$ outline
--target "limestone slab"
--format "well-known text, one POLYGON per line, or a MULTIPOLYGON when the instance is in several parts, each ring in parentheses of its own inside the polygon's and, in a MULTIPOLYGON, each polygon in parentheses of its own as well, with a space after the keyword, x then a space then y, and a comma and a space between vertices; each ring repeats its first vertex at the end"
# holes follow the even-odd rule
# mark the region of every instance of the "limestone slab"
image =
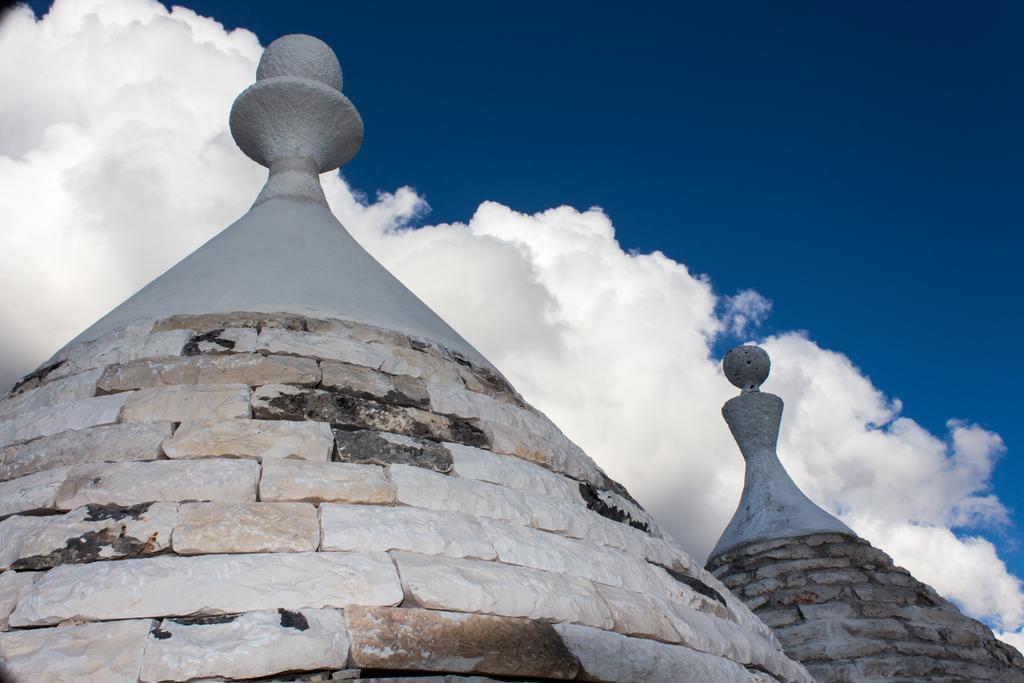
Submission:
POLYGON ((445 555, 458 558, 468 557, 487 560, 496 558, 495 551, 482 525, 473 518, 462 514, 407 507, 393 507, 323 504, 321 510, 322 550, 373 550, 378 551, 401 550, 430 555, 445 555))
POLYGON ((407 346, 391 345, 384 347, 380 345, 382 355, 387 356, 379 368, 385 372, 415 377, 428 382, 461 384, 458 368, 455 362, 440 351, 432 347, 428 348, 412 348, 407 346))
POLYGON ((381 465, 402 464, 413 465, 443 473, 451 472, 453 466, 451 453, 442 445, 435 442, 397 434, 367 430, 352 431, 337 429, 334 432, 338 459, 344 462, 381 465))
POLYGON ((169 422, 153 422, 104 425, 85 429, 64 432, 0 450, 0 481, 35 473, 42 470, 60 466, 99 462, 141 461, 158 459, 162 453, 161 444, 165 438, 171 435, 173 425, 169 422))
POLYGON ((121 395, 103 396, 61 403, 17 414, 4 421, 0 421, 0 447, 71 430, 79 430, 98 425, 109 424, 116 422, 130 394, 121 395))
POLYGON ((378 352, 372 345, 353 338, 343 333, 298 331, 280 328, 263 328, 257 339, 257 351, 264 353, 292 355, 321 360, 334 360, 362 366, 377 368, 385 361, 386 355, 378 352))
POLYGON ((188 557, 168 556, 59 566, 45 573, 10 616, 12 627, 53 624, 69 619, 98 620, 146 617, 231 614, 249 610, 322 608, 355 605, 381 606, 397 604, 404 598, 395 568, 389 556, 381 553, 262 553, 209 555, 188 557))
POLYGON ((56 501, 59 490, 67 477, 70 467, 58 467, 0 483, 0 519, 13 514, 49 511, 59 509, 56 501))
POLYGON ((681 642, 680 635, 673 625, 673 620, 666 606, 659 600, 653 596, 607 585, 595 584, 595 588, 608 607, 614 623, 614 630, 625 635, 652 639, 674 644, 681 642))
POLYGON ((315 551, 320 543, 317 509, 312 505, 304 503, 276 503, 272 502, 250 503, 206 502, 208 503, 181 503, 177 524, 174 529, 173 550, 180 555, 219 553, 293 552, 315 551))
POLYGON ((612 628, 613 624, 608 608, 589 581, 542 571, 492 562, 395 552, 395 557, 408 597, 418 605, 432 609, 489 614, 562 622, 581 623, 607 629, 612 628))
POLYGON ((217 457, 251 458, 261 461, 265 459, 298 459, 319 462, 329 462, 334 445, 334 436, 328 424, 318 422, 275 420, 214 420, 182 423, 171 438, 164 442, 163 448, 170 459, 217 457))
POLYGON ((760 634, 730 621, 722 619, 677 602, 667 601, 666 606, 673 618, 673 625, 680 634, 684 644, 696 649, 770 672, 781 680, 812 683, 812 679, 802 667, 783 654, 777 640, 765 638, 760 634))
POLYGON ((346 610, 345 616, 352 644, 352 660, 356 666, 367 669, 396 669, 487 674, 552 679, 572 679, 578 670, 578 664, 550 624, 523 619, 408 608, 373 608, 357 607, 346 610))
POLYGON ((489 483, 449 476, 407 465, 392 465, 389 469, 391 480, 396 488, 396 498, 399 503, 420 508, 460 512, 468 515, 506 520, 529 526, 532 514, 519 492, 489 483))
POLYGON ((625 587, 635 591, 660 595, 665 591, 664 582, 644 560, 629 555, 617 549, 526 527, 482 518, 481 523, 494 547, 501 562, 583 578, 608 585, 625 587))
POLYGON ((181 354, 184 345, 192 335, 191 331, 182 329, 152 332, 152 321, 143 321, 128 325, 96 339, 75 344, 61 351, 55 359, 67 361, 53 376, 120 363, 127 363, 138 359, 177 356, 181 354))
POLYGON ((27 595, 33 583, 42 576, 42 572, 22 572, 6 571, 0 574, 0 631, 8 631, 8 617, 20 600, 27 595))
POLYGON ((123 420, 129 422, 173 421, 178 422, 217 419, 248 418, 251 414, 250 400, 251 392, 248 386, 240 384, 224 384, 220 385, 185 385, 147 388, 130 394, 115 394, 106 398, 128 397, 122 413, 123 420))
POLYGON ((451 384, 428 383, 428 390, 433 410, 467 419, 474 419, 487 436, 492 451, 515 456, 538 464, 576 479, 600 486, 605 479, 604 474, 588 456, 550 421, 539 412, 480 393, 461 389, 451 384))
POLYGON ((582 503, 578 482, 552 472, 540 466, 513 456, 499 454, 477 448, 450 443, 445 445, 453 457, 455 471, 459 476, 488 482, 526 491, 541 493, 575 503, 582 503))
POLYGON ((281 609, 249 612, 235 616, 211 619, 164 619, 149 637, 139 679, 145 683, 156 683, 164 681, 187 681, 210 677, 233 679, 260 678, 283 672, 345 668, 349 652, 349 641, 341 611, 333 609, 306 609, 291 611, 281 609))
POLYGON ((151 620, 130 620, 76 625, 11 632, 0 634, 0 657, 8 674, 16 681, 44 681, 48 683, 137 683, 148 633, 155 623, 151 620))
POLYGON ((395 502, 395 492, 393 484, 389 482, 382 467, 333 462, 318 463, 298 460, 269 460, 263 463, 263 471, 259 486, 260 501, 288 501, 313 503, 334 502, 386 505, 395 502))
POLYGON ((257 483, 259 479, 259 465, 253 461, 228 459, 205 459, 196 461, 170 460, 84 465, 71 469, 56 496, 57 507, 69 510, 85 505, 132 505, 154 501, 226 501, 249 502, 255 501, 257 483))
POLYGON ((321 384, 324 388, 358 397, 371 399, 386 403, 428 409, 430 404, 425 384, 421 379, 405 375, 392 375, 361 366, 329 361, 323 361, 321 365, 323 376, 321 384))
POLYGON ((158 502, 141 504, 128 507, 92 505, 84 506, 62 515, 32 516, 13 516, 0 523, 0 569, 31 570, 46 569, 60 564, 86 562, 110 558, 142 556, 159 552, 168 548, 177 517, 177 503, 158 502))
POLYGON ((678 683, 682 681, 714 681, 718 683, 750 683, 753 679, 744 667, 727 659, 710 655, 681 646, 667 644, 573 624, 555 624, 555 628, 571 652, 580 662, 583 680, 622 683, 634 683, 641 680, 647 683, 678 683))
POLYGON ((19 414, 29 412, 57 404, 86 399, 94 396, 96 391, 96 383, 101 373, 99 368, 58 379, 0 401, 0 421, 9 419, 19 414))
POLYGON ((320 370, 315 360, 285 356, 265 356, 253 354, 229 354, 225 355, 202 355, 171 358, 138 360, 127 364, 108 366, 103 372, 96 385, 100 391, 108 393, 173 385, 207 385, 230 384, 258 385, 275 383, 314 386, 320 381, 320 370))
POLYGON ((488 443, 485 434, 470 421, 438 414, 406 406, 397 406, 329 391, 310 389, 301 389, 287 385, 267 385, 257 389, 252 400, 255 417, 267 419, 315 420, 350 429, 370 429, 444 441, 452 441, 480 446, 488 443))

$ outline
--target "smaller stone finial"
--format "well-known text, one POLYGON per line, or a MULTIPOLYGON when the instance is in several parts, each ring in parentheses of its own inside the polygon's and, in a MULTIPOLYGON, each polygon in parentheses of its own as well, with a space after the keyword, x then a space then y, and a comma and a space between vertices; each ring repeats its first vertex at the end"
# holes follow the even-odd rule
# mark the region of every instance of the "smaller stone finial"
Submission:
POLYGON ((296 34, 277 39, 266 48, 257 69, 257 82, 241 93, 233 104, 229 121, 232 134, 240 149, 253 160, 270 169, 270 176, 256 204, 276 196, 313 201, 327 205, 317 174, 335 169, 352 159, 363 142, 363 123, 354 106, 341 92, 342 76, 340 64, 331 48, 322 41, 311 36, 296 34))
POLYGON ((769 356, 765 350, 760 347, 751 345, 746 345, 733 348, 726 353, 723 360, 723 367, 726 378, 735 386, 745 392, 750 391, 758 391, 760 386, 768 377, 771 365, 769 356))
POLYGON ((759 391, 759 387, 768 377, 771 365, 769 355, 760 347, 747 345, 733 348, 723 357, 723 370, 729 381, 741 390, 741 394, 724 403, 722 413, 746 463, 744 487, 736 512, 711 554, 712 559, 733 548, 752 542, 778 538, 792 538, 813 533, 828 532, 855 535, 847 526, 806 497, 789 476, 779 459, 776 449, 783 409, 783 399, 773 394, 759 391))

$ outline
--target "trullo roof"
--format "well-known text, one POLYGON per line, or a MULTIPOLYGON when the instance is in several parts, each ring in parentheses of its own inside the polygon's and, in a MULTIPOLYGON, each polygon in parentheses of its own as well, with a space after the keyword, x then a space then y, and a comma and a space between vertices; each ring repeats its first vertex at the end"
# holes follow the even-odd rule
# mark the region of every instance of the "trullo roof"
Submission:
POLYGON ((661 532, 653 519, 453 330, 360 248, 325 207, 317 175, 347 161, 360 145, 363 124, 343 94, 340 66, 328 46, 309 36, 285 36, 266 49, 254 85, 238 97, 230 119, 241 150, 271 171, 253 210, 92 327, 15 387, 0 406, 0 660, 15 680, 135 681, 372 679, 475 680, 706 681, 812 681, 803 667, 784 655, 776 638, 728 589, 661 532))

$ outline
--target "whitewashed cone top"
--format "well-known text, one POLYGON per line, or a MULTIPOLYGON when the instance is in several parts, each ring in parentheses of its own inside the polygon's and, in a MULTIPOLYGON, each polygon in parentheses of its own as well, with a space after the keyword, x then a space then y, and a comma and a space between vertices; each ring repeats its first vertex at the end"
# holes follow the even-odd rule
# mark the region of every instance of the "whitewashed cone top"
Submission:
POLYGON ((359 245, 328 209, 318 175, 341 166, 355 155, 363 141, 363 124, 356 109, 341 92, 342 78, 339 62, 329 46, 312 36, 291 35, 277 40, 265 51, 257 71, 257 82, 238 96, 231 110, 231 131, 242 152, 270 170, 268 180, 253 207, 245 215, 84 331, 72 343, 91 340, 134 321, 183 314, 219 313, 236 311, 289 312, 350 320, 432 340, 482 363, 484 357, 359 245))

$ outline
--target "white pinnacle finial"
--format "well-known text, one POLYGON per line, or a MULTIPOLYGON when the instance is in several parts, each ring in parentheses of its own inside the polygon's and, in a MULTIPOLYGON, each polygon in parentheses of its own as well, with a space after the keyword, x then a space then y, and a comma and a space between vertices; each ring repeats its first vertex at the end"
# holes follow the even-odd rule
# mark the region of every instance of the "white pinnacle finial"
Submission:
POLYGON ((341 67, 333 51, 323 41, 308 35, 294 34, 278 38, 267 47, 257 68, 257 82, 241 93, 233 104, 229 121, 232 134, 240 149, 253 160, 270 169, 270 176, 256 203, 275 197, 310 200, 326 204, 317 174, 335 169, 352 159, 361 145, 363 138, 363 123, 356 109, 341 92, 342 78, 341 67))
POLYGON ((721 410, 746 462, 744 487, 736 512, 710 556, 714 557, 730 549, 755 541, 793 537, 826 532, 855 535, 846 525, 811 501, 794 483, 779 460, 776 448, 783 409, 783 399, 773 394, 759 391, 759 387, 768 377, 771 365, 769 356, 762 348, 755 346, 739 346, 727 352, 723 360, 723 370, 731 383, 741 389, 741 394, 726 402, 721 410))

